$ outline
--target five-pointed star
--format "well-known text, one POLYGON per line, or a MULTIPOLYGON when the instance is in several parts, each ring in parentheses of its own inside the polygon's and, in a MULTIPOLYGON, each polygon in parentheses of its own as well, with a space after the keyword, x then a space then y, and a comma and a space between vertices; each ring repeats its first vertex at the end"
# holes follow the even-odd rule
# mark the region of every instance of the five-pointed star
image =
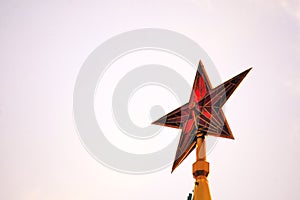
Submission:
POLYGON ((200 61, 194 82, 192 91, 189 102, 157 120, 153 124, 183 129, 182 131, 172 169, 172 173, 193 150, 196 146, 196 139, 198 134, 205 136, 205 135, 209 135, 226 138, 234 139, 231 131, 224 114, 221 108, 244 78, 251 69, 251 68, 243 72, 213 89, 203 65, 201 61, 200 61))

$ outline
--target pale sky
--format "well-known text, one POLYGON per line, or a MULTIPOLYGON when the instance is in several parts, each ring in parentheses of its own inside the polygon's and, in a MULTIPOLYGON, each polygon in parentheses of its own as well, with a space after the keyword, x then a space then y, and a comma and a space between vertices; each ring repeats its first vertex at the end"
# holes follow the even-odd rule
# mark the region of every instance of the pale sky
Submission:
MULTIPOLYGON (((143 28, 159 28, 168 29, 185 35, 199 44, 207 53, 214 63, 223 82, 249 67, 254 68, 226 104, 225 114, 235 137, 234 141, 221 139, 208 157, 211 167, 209 182, 213 199, 232 200, 268 199, 277 200, 287 199, 296 200, 300 199, 300 163, 299 159, 300 123, 300 56, 300 4, 298 0, 240 0, 221 1, 217 0, 171 0, 133 1, 128 0, 94 1, 63 0, 59 1, 0 1, 0 154, 1 158, 0 171, 0 199, 11 200, 94 200, 105 199, 158 200, 173 199, 184 200, 192 190, 194 181, 191 172, 191 166, 195 159, 192 154, 172 175, 170 166, 158 172, 145 175, 133 175, 120 173, 104 166, 94 159, 84 148, 77 133, 73 117, 73 94, 76 78, 83 63, 95 48, 111 37, 126 31, 143 28)), ((135 119, 134 108, 130 116, 135 119)))

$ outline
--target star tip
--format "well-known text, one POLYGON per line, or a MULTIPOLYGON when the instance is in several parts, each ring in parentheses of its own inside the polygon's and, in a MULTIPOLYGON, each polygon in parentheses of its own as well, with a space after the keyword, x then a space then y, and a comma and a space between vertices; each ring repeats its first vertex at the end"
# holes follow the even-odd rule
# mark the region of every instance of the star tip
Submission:
POLYGON ((231 135, 227 138, 234 140, 235 140, 234 136, 232 135, 231 135))
POLYGON ((249 68, 240 74, 243 74, 245 77, 252 69, 252 67, 249 68))
POLYGON ((153 121, 155 122, 151 122, 152 125, 157 125, 157 121, 153 121))
POLYGON ((156 120, 150 123, 153 124, 157 125, 159 120, 158 118, 157 120, 156 120))
POLYGON ((252 70, 252 67, 251 67, 246 70, 247 73, 252 70))
POLYGON ((173 173, 177 166, 173 165, 172 167, 171 174, 173 173))

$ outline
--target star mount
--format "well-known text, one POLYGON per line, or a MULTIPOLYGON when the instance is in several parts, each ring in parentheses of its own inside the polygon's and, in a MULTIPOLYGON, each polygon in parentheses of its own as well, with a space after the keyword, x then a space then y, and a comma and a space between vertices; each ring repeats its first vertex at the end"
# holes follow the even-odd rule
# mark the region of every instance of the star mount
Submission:
POLYGON ((172 168, 172 173, 195 148, 197 144, 197 138, 202 137, 204 138, 207 135, 226 138, 230 139, 234 139, 233 135, 223 112, 222 107, 248 73, 253 68, 250 68, 215 88, 212 87, 202 62, 200 61, 196 74, 189 102, 178 108, 168 114, 153 122, 153 124, 175 128, 182 129, 181 135, 176 153, 175 159, 172 168))

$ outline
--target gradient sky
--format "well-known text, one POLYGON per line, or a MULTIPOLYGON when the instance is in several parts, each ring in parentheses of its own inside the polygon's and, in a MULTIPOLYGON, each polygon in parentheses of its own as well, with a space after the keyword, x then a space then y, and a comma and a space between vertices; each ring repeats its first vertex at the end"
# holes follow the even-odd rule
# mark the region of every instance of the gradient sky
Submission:
POLYGON ((0 5, 0 160, 0 199, 11 200, 69 200, 130 199, 158 200, 173 199, 183 200, 193 188, 193 179, 191 173, 191 165, 194 160, 194 156, 187 158, 174 173, 170 174, 170 167, 156 173, 138 176, 119 173, 105 167, 92 158, 82 145, 77 134, 73 118, 72 97, 77 75, 83 62, 96 47, 114 35, 130 30, 142 28, 164 28, 184 34, 195 41, 204 48, 215 64, 223 81, 240 72, 250 66, 255 67, 227 103, 225 113, 235 137, 234 141, 220 140, 208 158, 211 165, 210 186, 213 199, 220 200, 281 199, 300 200, 300 162, 299 158, 300 124, 300 4, 298 0, 230 0, 226 1, 212 0, 166 0, 138 1, 128 0, 92 1, 64 0, 41 1, 1 0, 0 5))

